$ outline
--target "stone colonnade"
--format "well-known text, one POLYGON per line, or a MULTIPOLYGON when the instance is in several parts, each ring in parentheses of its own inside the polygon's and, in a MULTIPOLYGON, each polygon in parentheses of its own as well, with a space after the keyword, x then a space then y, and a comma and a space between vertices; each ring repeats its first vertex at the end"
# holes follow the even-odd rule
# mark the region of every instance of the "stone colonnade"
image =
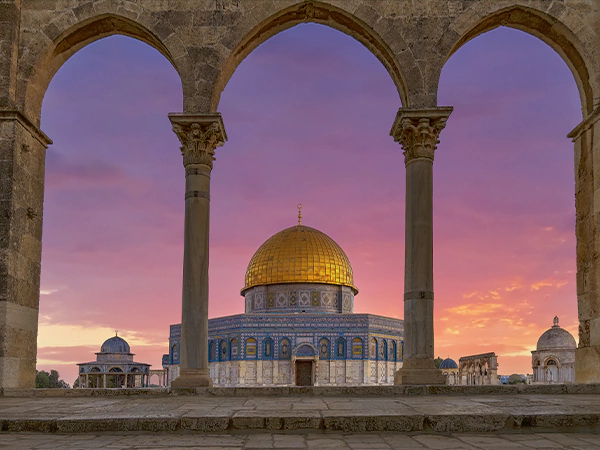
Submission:
POLYGON ((600 226, 600 72, 600 2, 593 0, 481 0, 476 2, 455 0, 429 0, 425 8, 421 2, 386 2, 378 0, 255 0, 179 1, 175 3, 155 0, 86 0, 81 2, 0 0, 0 217, 0 389, 34 387, 36 363, 44 187, 45 151, 51 141, 40 129, 41 104, 49 82, 63 63, 80 49, 98 39, 117 34, 133 37, 155 48, 175 67, 182 81, 183 113, 169 116, 181 144, 186 176, 181 376, 176 386, 209 386, 207 350, 208 242, 210 179, 214 149, 227 139, 218 112, 221 93, 242 60, 268 38, 299 23, 312 22, 330 26, 358 40, 381 61, 397 88, 401 108, 391 133, 402 146, 406 157, 406 172, 405 365, 395 378, 398 383, 442 383, 433 363, 432 185, 433 179, 433 155, 439 134, 452 109, 438 107, 437 86, 446 61, 468 41, 499 26, 513 27, 542 39, 562 57, 575 77, 581 101, 583 122, 570 134, 575 144, 576 225, 577 245, 577 295, 580 327, 576 363, 577 383, 600 383, 600 226))
MULTIPOLYGON (((395 375, 395 384, 445 384, 445 377, 434 365, 433 299, 433 161, 439 135, 452 111, 451 107, 421 109, 400 108, 390 134, 401 144, 404 151, 406 168, 406 213, 404 323, 404 366, 395 375)), ((226 134, 220 114, 169 114, 173 129, 180 141, 186 176, 182 310, 181 367, 180 376, 171 383, 173 387, 212 386, 208 362, 208 265, 210 198, 210 175, 213 165, 215 149, 226 141, 226 134)))
POLYGON ((112 380, 113 388, 129 388, 130 383, 134 385, 131 387, 147 387, 149 384, 149 374, 130 372, 88 372, 90 373, 80 374, 78 378, 79 384, 79 388, 101 388, 106 389, 110 385, 109 381, 112 380), (123 381, 121 386, 117 385, 119 380, 123 381))

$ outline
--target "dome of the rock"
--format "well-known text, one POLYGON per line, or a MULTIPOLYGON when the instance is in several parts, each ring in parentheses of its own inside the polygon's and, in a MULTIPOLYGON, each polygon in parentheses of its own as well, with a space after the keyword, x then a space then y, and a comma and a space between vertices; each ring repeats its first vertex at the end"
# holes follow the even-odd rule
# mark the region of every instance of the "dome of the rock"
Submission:
POLYGON ((251 259, 246 272, 245 283, 242 293, 255 286, 291 283, 317 283, 344 286, 350 287, 356 295, 358 291, 354 285, 352 268, 347 256, 340 246, 330 237, 318 230, 302 225, 297 225, 278 232, 262 244, 251 259))

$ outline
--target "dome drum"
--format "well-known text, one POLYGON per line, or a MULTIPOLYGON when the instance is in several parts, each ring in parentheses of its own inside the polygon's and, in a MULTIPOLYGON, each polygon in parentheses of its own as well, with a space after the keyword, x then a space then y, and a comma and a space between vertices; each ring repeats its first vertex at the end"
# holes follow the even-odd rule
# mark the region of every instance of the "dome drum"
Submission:
POLYGON ((352 287, 317 283, 287 283, 253 287, 244 291, 246 313, 277 312, 304 312, 353 313, 354 293, 352 287))

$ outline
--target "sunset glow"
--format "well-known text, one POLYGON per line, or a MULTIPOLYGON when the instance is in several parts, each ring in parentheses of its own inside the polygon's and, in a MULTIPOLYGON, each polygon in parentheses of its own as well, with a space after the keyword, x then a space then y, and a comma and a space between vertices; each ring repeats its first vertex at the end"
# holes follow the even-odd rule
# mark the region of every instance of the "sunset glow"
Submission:
MULTIPOLYGON (((438 105, 455 107, 441 136, 434 164, 435 354, 445 358, 494 351, 498 356, 500 374, 531 373, 531 353, 541 333, 551 326, 554 315, 577 338, 573 145, 566 136, 581 120, 580 100, 574 78, 560 56, 540 40, 517 30, 500 28, 470 41, 450 58, 441 75, 438 105)), ((41 129, 55 141, 47 153, 38 352, 38 369, 57 369, 70 385, 76 377, 76 363, 93 360, 103 341, 119 330, 139 360, 159 368, 163 352, 167 352, 169 325, 180 322, 183 242, 184 172, 177 138, 172 130, 166 113, 182 111, 181 83, 175 69, 155 49, 133 39, 115 36, 90 44, 65 63, 50 83, 43 105, 41 129)), ((303 203, 303 223, 329 235, 344 249, 352 264, 358 293, 354 311, 403 318, 405 168, 401 147, 388 135, 401 100, 384 66, 360 42, 322 25, 303 24, 278 34, 252 52, 237 69, 223 93, 219 107, 230 140, 217 150, 211 184, 210 317, 242 313, 245 305, 239 291, 243 286, 246 267, 255 250, 271 235, 296 223, 297 203, 303 203)))

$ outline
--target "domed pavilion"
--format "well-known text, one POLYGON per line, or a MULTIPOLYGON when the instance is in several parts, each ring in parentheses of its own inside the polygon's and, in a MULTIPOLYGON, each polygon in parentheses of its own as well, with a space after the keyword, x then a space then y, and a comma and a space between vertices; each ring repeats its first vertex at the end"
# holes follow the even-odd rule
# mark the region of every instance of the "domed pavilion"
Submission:
POLYGON ((559 318, 555 315, 553 326, 542 334, 538 340, 536 350, 532 352, 533 383, 554 384, 575 383, 575 350, 577 346, 576 342, 571 333, 559 326, 559 318))
POLYGON ((96 361, 84 363, 78 363, 79 369, 79 386, 82 388, 125 388, 144 387, 148 386, 148 381, 150 370, 150 365, 145 363, 134 362, 129 344, 115 332, 115 336, 108 339, 102 344, 100 351, 96 353, 96 361))
MULTIPOLYGON (((326 385, 362 385, 393 384, 395 372, 402 366, 403 344, 403 320, 369 314, 354 314, 354 297, 359 293, 354 283, 352 267, 346 254, 334 240, 319 230, 302 225, 300 214, 298 225, 282 230, 265 241, 254 254, 248 265, 241 294, 245 301, 245 313, 209 320, 209 358, 210 374, 215 386, 326 385)), ((168 371, 169 383, 179 375, 179 351, 182 327, 178 324, 170 326, 170 353, 163 356, 163 365, 168 371)))
POLYGON ((459 369, 458 365, 455 360, 448 357, 441 362, 439 368, 444 376, 446 376, 446 384, 451 385, 456 385, 461 384, 458 375, 459 369))

